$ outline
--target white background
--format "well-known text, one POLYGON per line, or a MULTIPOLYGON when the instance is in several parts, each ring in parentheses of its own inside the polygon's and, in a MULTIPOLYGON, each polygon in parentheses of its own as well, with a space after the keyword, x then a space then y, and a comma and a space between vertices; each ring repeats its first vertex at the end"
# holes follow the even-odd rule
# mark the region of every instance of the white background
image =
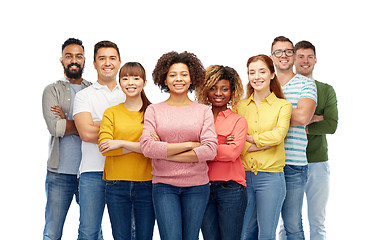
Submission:
MULTIPOLYGON (((0 96, 1 116, 1 197, 0 214, 2 220, 1 239, 41 239, 44 225, 44 210, 46 198, 44 188, 49 135, 41 111, 41 98, 44 86, 63 77, 63 70, 59 61, 62 43, 69 37, 80 38, 84 43, 86 55, 85 79, 96 82, 96 72, 92 65, 94 43, 103 40, 110 40, 118 44, 123 64, 128 61, 139 61, 147 69, 148 83, 146 89, 147 95, 153 103, 165 100, 167 96, 151 83, 151 73, 157 60, 162 54, 172 50, 180 52, 185 50, 195 53, 206 67, 212 64, 219 64, 234 67, 239 73, 245 86, 247 80, 245 63, 250 56, 262 53, 270 55, 270 46, 274 37, 281 35, 287 36, 295 43, 302 40, 308 40, 316 46, 318 62, 315 68, 314 78, 333 85, 338 96, 339 122, 337 133, 328 137, 331 172, 331 190, 327 219, 328 239, 362 239, 365 225, 361 217, 365 215, 365 172, 364 137, 366 133, 364 126, 365 107, 363 101, 365 93, 365 49, 366 41, 364 4, 360 1, 249 1, 177 1, 23 1, 1 2, 0 13, 1 35, 0 42, 1 92, 0 96)), ((64 229, 64 239, 76 239, 78 223, 78 206, 73 202, 64 229)), ((104 239, 112 239, 107 214, 103 221, 104 239)))

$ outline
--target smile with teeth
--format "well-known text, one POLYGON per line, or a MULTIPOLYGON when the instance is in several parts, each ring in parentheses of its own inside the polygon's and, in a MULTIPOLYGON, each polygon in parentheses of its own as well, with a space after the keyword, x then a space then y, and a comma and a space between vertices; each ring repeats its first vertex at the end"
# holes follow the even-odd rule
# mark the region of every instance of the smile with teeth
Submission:
POLYGON ((263 81, 259 81, 261 80, 257 81, 253 81, 254 84, 257 85, 261 85, 265 82, 263 81))
POLYGON ((224 101, 225 98, 221 97, 222 98, 214 98, 212 99, 216 102, 220 102, 224 101))
POLYGON ((125 89, 129 92, 134 92, 136 89, 136 87, 128 87, 125 89))
POLYGON ((103 68, 103 71, 109 72, 113 70, 113 68, 103 68))
POLYGON ((174 87, 179 89, 184 87, 186 85, 184 84, 175 84, 173 85, 174 87))

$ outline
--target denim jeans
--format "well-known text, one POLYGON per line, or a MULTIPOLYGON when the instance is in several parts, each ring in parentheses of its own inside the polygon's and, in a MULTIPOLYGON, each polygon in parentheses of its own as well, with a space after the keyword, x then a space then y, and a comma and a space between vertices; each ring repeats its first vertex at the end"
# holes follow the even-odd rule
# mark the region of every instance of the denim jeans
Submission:
POLYGON ((78 182, 77 175, 55 173, 48 171, 47 173, 45 185, 47 200, 46 208, 45 213, 45 221, 46 221, 44 229, 43 238, 45 240, 56 240, 61 239, 62 235, 63 228, 66 216, 74 196, 75 195, 76 200, 78 203, 78 182))
POLYGON ((329 182, 330 174, 328 161, 323 162, 311 163, 308 164, 308 179, 305 191, 307 200, 308 208, 308 217, 310 228, 310 240, 321 240, 326 239, 325 221, 326 213, 326 207, 328 199, 329 193, 329 182))
POLYGON ((179 187, 161 183, 153 184, 153 202, 161 240, 191 240, 198 239, 199 233, 210 192, 209 184, 189 187, 179 187))
POLYGON ((102 234, 101 233, 101 224, 103 216, 105 205, 105 182, 102 178, 103 176, 103 172, 85 172, 80 175, 79 180, 79 194, 80 216, 79 233, 78 240, 92 240, 103 239, 103 237, 98 235, 102 234))
POLYGON ((250 240, 258 239, 263 240, 272 240, 276 239, 276 231, 282 206, 286 192, 286 187, 284 173, 280 172, 258 172, 256 176, 252 171, 246 171, 248 203, 244 219, 241 239, 250 240))
POLYGON ((112 233, 115 240, 131 240, 131 235, 132 213, 134 213, 135 228, 136 240, 152 239, 155 219, 152 197, 152 185, 151 181, 134 182, 132 181, 107 181, 106 188, 106 200, 112 228, 112 233))
POLYGON ((234 181, 213 181, 210 185, 210 196, 204 216, 201 228, 203 236, 205 240, 239 240, 241 235, 241 230, 245 211, 247 203, 247 197, 246 188, 242 185, 234 181))
POLYGON ((302 222, 302 210, 304 194, 308 175, 308 165, 304 166, 286 165, 284 169, 286 184, 286 195, 281 212, 283 223, 280 228, 279 237, 281 239, 294 240, 305 239, 304 234, 302 222))

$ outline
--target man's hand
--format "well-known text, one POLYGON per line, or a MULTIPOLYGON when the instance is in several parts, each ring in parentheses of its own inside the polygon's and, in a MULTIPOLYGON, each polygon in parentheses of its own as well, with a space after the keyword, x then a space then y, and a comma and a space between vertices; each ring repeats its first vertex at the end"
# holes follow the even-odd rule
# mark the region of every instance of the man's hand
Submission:
POLYGON ((66 117, 60 106, 56 105, 52 106, 51 107, 51 111, 56 115, 60 116, 62 120, 63 119, 66 119, 66 117))

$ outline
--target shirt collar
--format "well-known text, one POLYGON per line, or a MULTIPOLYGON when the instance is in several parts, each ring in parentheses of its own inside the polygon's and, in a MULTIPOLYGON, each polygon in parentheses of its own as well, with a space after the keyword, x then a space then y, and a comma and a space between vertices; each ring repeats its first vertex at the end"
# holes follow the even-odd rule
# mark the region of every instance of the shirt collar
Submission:
MULTIPOLYGON (((261 101, 267 101, 268 103, 268 104, 272 105, 272 104, 277 98, 276 96, 272 91, 271 94, 263 100, 261 101)), ((247 104, 248 106, 252 101, 255 102, 254 99, 254 94, 253 92, 249 98, 249 100, 247 104)))
MULTIPOLYGON (((105 85, 101 85, 98 81, 94 83, 93 86, 94 88, 99 89, 105 88, 107 89, 109 88, 105 85)), ((117 89, 120 90, 121 90, 121 88, 119 84, 117 83, 114 89, 113 90, 113 91, 117 89)))
MULTIPOLYGON (((67 83, 71 83, 70 82, 67 78, 63 77, 60 79, 60 80, 67 83)), ((86 81, 84 80, 86 79, 82 78, 82 83, 86 81)))
POLYGON ((230 108, 226 109, 226 110, 219 113, 218 116, 222 115, 226 118, 233 113, 231 109, 230 108))

